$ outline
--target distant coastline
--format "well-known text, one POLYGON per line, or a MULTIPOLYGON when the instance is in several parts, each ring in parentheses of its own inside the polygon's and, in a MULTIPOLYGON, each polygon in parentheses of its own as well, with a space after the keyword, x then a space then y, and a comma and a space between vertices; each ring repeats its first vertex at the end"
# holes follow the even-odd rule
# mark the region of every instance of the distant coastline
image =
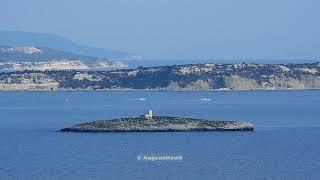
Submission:
POLYGON ((316 90, 320 89, 320 63, 288 64, 247 64, 243 63, 233 64, 214 64, 209 63, 205 64, 194 64, 150 67, 141 67, 134 69, 122 69, 106 71, 94 71, 72 70, 64 71, 60 70, 34 71, 24 71, 0 72, 0 91, 89 91, 93 90, 106 91, 135 91, 139 90, 148 91, 206 91, 261 90, 316 90))
POLYGON ((67 89, 47 90, 36 89, 28 90, 22 89, 20 90, 6 90, 0 89, 0 92, 239 92, 258 91, 267 91, 265 92, 272 91, 319 91, 320 89, 320 88, 311 88, 297 89, 289 88, 287 89, 222 89, 202 90, 196 90, 198 91, 190 90, 169 90, 149 89, 67 89))

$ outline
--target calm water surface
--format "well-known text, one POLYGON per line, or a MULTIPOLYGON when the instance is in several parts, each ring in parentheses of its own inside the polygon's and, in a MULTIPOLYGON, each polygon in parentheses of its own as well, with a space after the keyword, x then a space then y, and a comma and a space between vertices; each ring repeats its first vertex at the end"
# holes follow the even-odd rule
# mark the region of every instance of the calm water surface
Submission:
POLYGON ((194 179, 291 179, 320 179, 320 121, 319 117, 320 107, 320 91, 257 91, 217 92, 151 92, 139 91, 137 92, 0 92, 0 179, 113 179, 117 180, 142 179, 179 179, 183 180, 194 179), (59 129, 78 123, 94 120, 133 116, 138 116, 150 107, 156 114, 224 120, 248 120, 255 124, 256 132, 150 133, 119 133, 96 134, 60 133, 59 129), (137 160, 137 155, 183 155, 183 161, 147 161, 137 160), (212 99, 204 102, 203 98, 212 99))

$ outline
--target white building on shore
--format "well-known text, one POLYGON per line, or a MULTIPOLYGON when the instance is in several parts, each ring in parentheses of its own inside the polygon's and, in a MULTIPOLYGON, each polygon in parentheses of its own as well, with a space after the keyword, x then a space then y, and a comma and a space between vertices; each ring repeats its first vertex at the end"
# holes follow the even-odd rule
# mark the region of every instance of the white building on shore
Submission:
POLYGON ((152 110, 149 110, 147 114, 146 113, 145 118, 150 119, 152 119, 153 115, 153 114, 152 110))

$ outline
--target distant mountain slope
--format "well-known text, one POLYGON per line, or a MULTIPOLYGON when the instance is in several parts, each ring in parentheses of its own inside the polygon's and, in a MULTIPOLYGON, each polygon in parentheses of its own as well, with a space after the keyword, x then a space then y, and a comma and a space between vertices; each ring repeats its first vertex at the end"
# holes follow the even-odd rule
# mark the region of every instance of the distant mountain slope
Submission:
POLYGON ((114 60, 100 58, 80 55, 75 54, 61 51, 54 50, 49 48, 42 48, 30 46, 26 47, 18 47, 0 46, 0 71, 25 70, 59 70, 82 69, 88 70, 93 69, 103 69, 112 68, 127 67, 127 65, 121 62, 114 60))
POLYGON ((0 31, 0 45, 17 46, 29 46, 42 47, 46 47, 57 50, 62 51, 70 52, 76 54, 88 56, 108 58, 116 58, 127 59, 134 58, 135 55, 130 53, 120 51, 108 50, 102 48, 98 48, 79 44, 68 39, 57 35, 51 34, 39 33, 35 33, 19 31, 0 31))
POLYGON ((135 69, 123 69, 111 71, 25 71, 5 73, 0 73, 0 90, 83 90, 106 89, 112 89, 116 90, 131 89, 164 90, 181 91, 199 91, 222 90, 233 90, 282 89, 320 89, 320 63, 307 63, 305 64, 200 64, 188 65, 170 66, 150 67, 146 68, 142 67, 135 69))
POLYGON ((44 47, 24 46, 19 47, 3 46, 0 45, 0 61, 5 61, 26 62, 24 61, 33 62, 39 62, 39 61, 43 62, 55 60, 79 60, 90 61, 100 59, 96 57, 95 57, 80 55, 63 51, 60 51, 44 47))

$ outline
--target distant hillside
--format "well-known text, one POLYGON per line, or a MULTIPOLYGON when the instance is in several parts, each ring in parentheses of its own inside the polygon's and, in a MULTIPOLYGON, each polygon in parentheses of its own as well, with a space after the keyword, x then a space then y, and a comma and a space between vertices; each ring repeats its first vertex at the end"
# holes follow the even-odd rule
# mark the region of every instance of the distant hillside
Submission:
POLYGON ((88 56, 108 58, 117 58, 126 59, 135 58, 135 55, 130 53, 120 51, 108 50, 102 48, 98 48, 79 44, 68 39, 57 35, 52 34, 36 33, 17 31, 0 31, 0 45, 14 46, 14 47, 18 46, 22 47, 24 46, 45 47, 61 51, 70 52, 76 54, 88 56))
POLYGON ((119 90, 130 89, 153 90, 192 91, 231 90, 284 89, 320 89, 320 63, 292 64, 241 64, 200 64, 188 65, 170 66, 150 67, 146 68, 142 67, 135 69, 124 69, 109 71, 26 71, 17 72, 0 73, 0 90, 97 90, 95 89, 106 90, 110 89, 119 90))
POLYGON ((59 51, 48 48, 27 46, 29 47, 18 47, 0 46, 0 71, 7 70, 54 70, 83 69, 89 70, 92 69, 100 69, 126 67, 126 65, 121 62, 113 60, 94 57, 79 55, 62 51, 59 51))
POLYGON ((55 60, 76 60, 91 61, 95 60, 100 59, 100 58, 89 56, 80 55, 64 51, 60 51, 52 49, 45 47, 23 46, 19 47, 3 46, 0 45, 0 62, 6 61, 25 62, 25 61, 32 62, 39 62, 39 61, 43 62, 55 60))

